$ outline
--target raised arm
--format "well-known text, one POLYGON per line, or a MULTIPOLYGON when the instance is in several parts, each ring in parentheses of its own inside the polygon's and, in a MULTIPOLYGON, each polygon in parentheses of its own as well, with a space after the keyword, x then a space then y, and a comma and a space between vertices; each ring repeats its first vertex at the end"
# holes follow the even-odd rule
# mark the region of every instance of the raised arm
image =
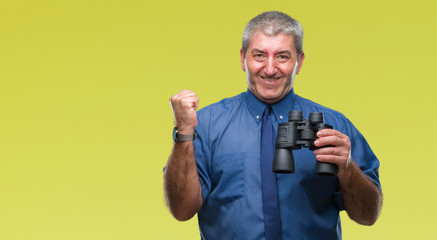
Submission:
MULTIPOLYGON (((198 211, 202 205, 202 201, 201 188, 196 165, 194 149, 192 140, 185 142, 175 142, 164 172, 164 192, 166 201, 170 211, 177 220, 184 221, 193 217, 198 211)), ((197 109, 199 101, 194 92, 187 90, 182 91, 171 97, 170 101, 175 119, 175 125, 178 129, 178 133, 188 135, 194 133, 195 126, 197 125, 197 116, 195 110, 197 109)))
POLYGON ((317 136, 320 137, 315 141, 315 145, 319 147, 328 145, 332 145, 333 147, 320 148, 314 151, 317 160, 324 162, 329 162, 337 164, 338 168, 338 176, 346 210, 350 218, 361 224, 370 226, 375 223, 379 215, 382 203, 382 193, 376 184, 365 175, 350 156, 351 145, 349 137, 336 130, 325 129, 318 132, 317 136))

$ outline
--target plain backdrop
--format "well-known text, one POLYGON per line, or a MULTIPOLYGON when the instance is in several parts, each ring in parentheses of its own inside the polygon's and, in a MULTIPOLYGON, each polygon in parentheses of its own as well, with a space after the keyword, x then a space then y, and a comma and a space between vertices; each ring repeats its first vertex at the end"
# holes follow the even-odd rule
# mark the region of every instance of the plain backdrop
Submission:
POLYGON ((437 211, 435 144, 436 124, 436 30, 437 24, 436 3, 432 1, 375 0, 361 1, 335 0, 331 1, 257 0, 185 1, 93 0, 61 1, 49 0, 31 1, 0 0, 0 240, 52 240, 169 239, 200 239, 196 218, 186 222, 174 221, 165 204, 162 187, 162 172, 172 147, 173 118, 169 102, 170 96, 185 88, 195 91, 200 99, 200 107, 247 90, 246 80, 239 63, 242 30, 250 19, 263 11, 278 10, 288 13, 302 23, 304 30, 304 49, 306 56, 301 72, 295 79, 295 93, 344 113, 364 135, 381 163, 380 173, 384 196, 384 204, 380 218, 373 227, 360 226, 341 213, 344 239, 431 239, 436 236, 435 219, 437 211))

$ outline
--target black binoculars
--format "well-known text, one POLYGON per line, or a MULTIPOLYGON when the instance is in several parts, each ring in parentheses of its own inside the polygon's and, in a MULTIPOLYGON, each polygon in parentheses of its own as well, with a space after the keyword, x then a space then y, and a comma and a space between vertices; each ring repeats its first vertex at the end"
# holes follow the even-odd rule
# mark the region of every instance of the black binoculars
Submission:
MULTIPOLYGON (((313 151, 319 148, 314 145, 314 142, 317 138, 316 134, 319 130, 326 129, 333 129, 332 125, 324 124, 323 113, 319 112, 311 112, 308 119, 303 120, 303 115, 302 111, 290 111, 289 114, 288 122, 279 124, 275 147, 275 153, 273 163, 273 172, 278 173, 294 173, 295 170, 294 161, 292 150, 300 149, 302 146, 308 148, 313 151)), ((337 175, 338 167, 336 164, 316 161, 315 172, 317 175, 328 176, 333 176, 337 175)))

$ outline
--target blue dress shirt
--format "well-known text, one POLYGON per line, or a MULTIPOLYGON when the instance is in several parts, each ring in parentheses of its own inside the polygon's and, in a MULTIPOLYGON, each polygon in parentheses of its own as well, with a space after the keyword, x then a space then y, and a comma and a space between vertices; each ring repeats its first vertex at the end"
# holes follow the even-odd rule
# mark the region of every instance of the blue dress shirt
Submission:
MULTIPOLYGON (((198 213, 199 226, 202 240, 220 239, 255 240, 264 239, 264 221, 262 201, 260 158, 260 142, 261 120, 266 104, 259 100, 249 91, 205 107, 197 112, 198 120, 198 137, 194 142, 195 154, 204 204, 198 213)), ((317 176, 314 172, 316 158, 312 151, 303 148, 293 151, 295 163, 295 174, 277 174, 277 180, 283 239, 341 239, 341 228, 339 211, 345 210, 337 176, 317 176)), ((352 156, 364 173, 380 187, 378 170, 379 162, 362 135, 344 115, 294 94, 293 89, 284 99, 272 105, 274 127, 276 132, 279 123, 288 122, 288 111, 293 110, 303 111, 305 120, 311 112, 323 112, 325 121, 335 129, 349 136, 351 142, 352 156)))

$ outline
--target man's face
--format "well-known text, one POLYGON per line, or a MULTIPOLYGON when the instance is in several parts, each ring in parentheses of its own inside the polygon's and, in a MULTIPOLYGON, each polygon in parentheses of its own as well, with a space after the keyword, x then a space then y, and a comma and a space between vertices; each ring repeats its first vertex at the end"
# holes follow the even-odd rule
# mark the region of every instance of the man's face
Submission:
MULTIPOLYGON (((292 85, 292 77, 294 68, 297 61, 297 54, 295 50, 293 36, 286 34, 281 34, 274 36, 268 36, 257 30, 253 35, 247 50, 245 59, 242 50, 240 51, 241 63, 243 71, 246 71, 249 90, 260 100, 268 104, 274 103, 286 96, 291 89, 292 85)), ((301 58, 296 70, 296 74, 299 73, 305 55, 302 52, 301 58)))

